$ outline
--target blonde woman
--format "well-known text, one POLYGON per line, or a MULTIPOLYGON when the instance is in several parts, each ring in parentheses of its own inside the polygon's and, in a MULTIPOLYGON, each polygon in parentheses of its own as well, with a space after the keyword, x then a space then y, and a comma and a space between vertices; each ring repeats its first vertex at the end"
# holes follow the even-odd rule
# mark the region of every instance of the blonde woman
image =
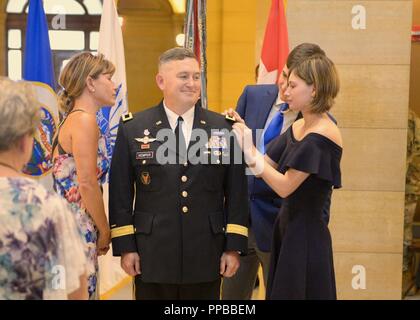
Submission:
POLYGON ((0 243, 0 300, 53 299, 88 299, 86 275, 89 267, 85 253, 83 239, 72 213, 66 202, 53 192, 48 191, 34 180, 22 175, 21 170, 30 159, 33 148, 33 135, 40 122, 40 108, 29 85, 24 82, 17 83, 5 78, 0 78, 0 243), (64 276, 59 283, 56 278, 61 276, 64 276), (53 284, 65 284, 65 288, 53 284))
POLYGON ((84 52, 73 57, 61 72, 59 80, 62 90, 59 95, 61 111, 65 114, 54 143, 54 162, 53 171, 55 190, 68 201, 75 211, 77 220, 84 234, 89 254, 89 258, 95 265, 96 271, 88 276, 88 283, 89 299, 98 299, 97 280, 98 265, 97 256, 106 254, 109 249, 110 237, 110 231, 105 213, 101 187, 109 167, 109 160, 107 156, 105 138, 101 134, 96 121, 96 114, 101 107, 115 104, 116 88, 111 79, 115 69, 112 63, 107 60, 101 54, 97 56, 84 52))

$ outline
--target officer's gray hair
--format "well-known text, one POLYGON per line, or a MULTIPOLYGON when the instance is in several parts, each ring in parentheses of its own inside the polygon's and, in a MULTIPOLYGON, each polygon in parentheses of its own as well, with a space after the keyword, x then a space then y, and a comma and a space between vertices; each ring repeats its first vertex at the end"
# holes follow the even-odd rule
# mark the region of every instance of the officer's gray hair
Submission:
POLYGON ((164 64, 171 61, 178 60, 183 60, 187 58, 191 58, 194 59, 198 61, 196 55, 190 49, 179 47, 169 49, 162 54, 160 55, 158 65, 159 67, 164 64))
POLYGON ((1 121, 0 130, 0 152, 9 150, 13 145, 15 143, 26 134, 34 134, 40 122, 40 106, 36 99, 32 88, 30 84, 24 81, 16 82, 4 77, 0 77, 0 117, 1 121))

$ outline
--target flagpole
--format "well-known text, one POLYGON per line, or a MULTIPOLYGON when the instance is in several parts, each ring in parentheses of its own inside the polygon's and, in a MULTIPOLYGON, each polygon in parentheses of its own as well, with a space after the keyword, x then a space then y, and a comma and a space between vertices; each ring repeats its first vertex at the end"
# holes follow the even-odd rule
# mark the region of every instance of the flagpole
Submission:
POLYGON ((197 57, 200 65, 201 73, 201 106, 206 109, 208 108, 207 103, 207 69, 206 46, 207 39, 206 30, 206 0, 186 0, 186 10, 184 26, 184 30, 185 38, 184 47, 193 51, 197 57))

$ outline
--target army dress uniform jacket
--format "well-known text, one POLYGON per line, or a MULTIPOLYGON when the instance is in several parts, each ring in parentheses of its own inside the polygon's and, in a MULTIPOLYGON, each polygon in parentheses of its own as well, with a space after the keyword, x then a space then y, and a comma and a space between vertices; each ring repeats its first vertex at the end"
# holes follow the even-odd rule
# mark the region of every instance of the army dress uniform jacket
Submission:
MULTIPOLYGON (((207 134, 209 141, 223 141, 220 145, 208 143, 198 151, 197 155, 213 157, 208 163, 191 164, 190 161, 179 164, 161 164, 157 156, 159 147, 164 147, 164 142, 157 139, 160 129, 171 129, 162 102, 159 105, 134 115, 125 115, 120 123, 110 171, 109 214, 111 229, 113 255, 118 256, 126 252, 138 252, 140 256, 141 278, 143 282, 173 284, 199 283, 214 281, 219 278, 220 258, 224 251, 236 251, 247 253, 248 220, 247 181, 243 161, 238 164, 233 163, 233 149, 238 147, 236 141, 230 144, 228 149, 223 149, 226 140, 218 140, 222 134, 219 130, 231 130, 231 123, 219 114, 195 106, 193 129, 203 129, 207 134), (222 158, 231 153, 229 164, 222 158)), ((196 142, 191 138, 188 149, 192 148, 196 142)), ((175 147, 169 148, 168 153, 175 153, 175 147)))

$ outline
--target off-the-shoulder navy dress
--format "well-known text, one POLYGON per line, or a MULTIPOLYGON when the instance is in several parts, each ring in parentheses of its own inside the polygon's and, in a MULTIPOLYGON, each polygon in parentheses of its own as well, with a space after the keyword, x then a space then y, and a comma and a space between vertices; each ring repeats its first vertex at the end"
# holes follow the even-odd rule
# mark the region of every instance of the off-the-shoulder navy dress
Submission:
POLYGON ((336 299, 336 291, 331 237, 327 226, 322 217, 322 213, 325 201, 332 188, 341 188, 341 181, 340 162, 342 154, 342 148, 326 137, 316 133, 309 133, 301 140, 296 140, 293 135, 292 126, 268 146, 267 155, 278 164, 278 171, 284 174, 290 168, 309 173, 309 177, 291 194, 283 201, 282 206, 276 220, 273 235, 272 252, 266 299, 336 299))

